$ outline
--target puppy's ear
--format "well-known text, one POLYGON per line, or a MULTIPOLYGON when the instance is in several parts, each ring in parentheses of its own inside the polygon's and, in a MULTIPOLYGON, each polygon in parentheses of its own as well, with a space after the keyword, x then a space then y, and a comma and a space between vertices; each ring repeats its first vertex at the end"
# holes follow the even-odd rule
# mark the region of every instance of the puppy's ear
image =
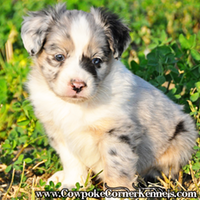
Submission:
POLYGON ((129 29, 125 24, 124 25, 117 15, 112 13, 108 12, 108 10, 103 8, 91 8, 91 13, 92 13, 97 24, 101 25, 103 28, 109 44, 114 56, 114 58, 118 59, 129 44, 130 40, 129 29))
POLYGON ((45 10, 33 12, 28 12, 28 16, 24 17, 24 20, 22 24, 21 35, 24 45, 26 49, 31 56, 35 56, 39 52, 43 45, 45 41, 45 38, 47 34, 49 28, 55 21, 59 19, 62 14, 66 11, 66 5, 64 4, 57 4, 54 9, 52 6, 45 10))

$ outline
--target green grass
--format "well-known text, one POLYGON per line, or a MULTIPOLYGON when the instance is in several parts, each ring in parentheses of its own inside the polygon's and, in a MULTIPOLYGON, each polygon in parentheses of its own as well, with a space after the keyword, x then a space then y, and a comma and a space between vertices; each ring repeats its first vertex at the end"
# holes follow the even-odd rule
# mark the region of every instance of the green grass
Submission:
MULTIPOLYGON (((132 43, 122 57, 122 61, 132 72, 148 81, 161 90, 174 101, 184 106, 185 112, 189 113, 194 119, 198 132, 200 128, 200 56, 199 52, 200 48, 200 24, 199 20, 200 6, 200 2, 193 0, 172 1, 160 0, 120 0, 116 1, 106 0, 95 1, 89 0, 82 1, 78 0, 73 1, 69 0, 67 4, 68 9, 81 9, 88 12, 91 6, 104 6, 117 13, 124 19, 131 29, 131 33, 132 43), (149 52, 146 57, 145 52, 149 52)), ((50 175, 57 171, 62 169, 59 159, 55 152, 49 145, 47 138, 41 125, 34 115, 32 107, 27 99, 28 95, 24 85, 31 62, 29 57, 22 44, 20 36, 20 29, 23 15, 29 10, 37 10, 49 5, 59 2, 54 0, 36 0, 32 2, 27 0, 15 1, 8 0, 1 3, 0 24, 0 195, 7 199, 35 199, 34 194, 34 190, 57 190, 59 185, 52 184, 45 186, 45 182, 50 175)), ((170 180, 170 176, 160 180, 159 185, 176 191, 196 191, 200 196, 200 140, 197 138, 197 144, 194 148, 196 151, 188 165, 184 166, 178 181, 174 182, 170 180)), ((74 190, 91 190, 95 188, 101 189, 101 184, 97 185, 88 177, 87 183, 77 183, 74 190)))

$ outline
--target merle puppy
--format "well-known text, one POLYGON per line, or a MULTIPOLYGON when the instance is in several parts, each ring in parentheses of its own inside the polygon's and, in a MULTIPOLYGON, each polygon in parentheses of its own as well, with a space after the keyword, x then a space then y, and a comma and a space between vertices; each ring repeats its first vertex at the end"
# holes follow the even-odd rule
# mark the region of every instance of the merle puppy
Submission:
POLYGON ((27 86, 30 94, 30 98, 37 117, 43 124, 51 144, 61 158, 63 170, 55 173, 49 180, 62 182, 63 187, 73 187, 75 183, 86 178, 89 167, 96 173, 104 169, 100 176, 109 186, 125 186, 132 189, 132 183, 136 181, 136 173, 144 177, 149 175, 156 176, 160 170, 168 175, 170 167, 172 176, 175 177, 181 166, 185 165, 191 156, 197 135, 191 116, 182 112, 182 107, 174 103, 158 89, 132 73, 120 62, 119 58, 128 45, 130 40, 128 28, 117 16, 101 8, 91 8, 90 13, 74 10, 66 10, 65 4, 59 4, 44 10, 30 13, 24 19, 21 36, 25 47, 34 60, 34 64, 29 75, 27 86))

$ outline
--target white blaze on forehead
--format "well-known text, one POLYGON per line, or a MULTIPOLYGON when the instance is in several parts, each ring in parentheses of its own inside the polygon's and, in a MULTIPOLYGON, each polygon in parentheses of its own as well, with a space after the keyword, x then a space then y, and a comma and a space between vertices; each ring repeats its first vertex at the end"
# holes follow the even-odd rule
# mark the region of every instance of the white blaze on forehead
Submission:
POLYGON ((75 46, 75 49, 76 55, 80 55, 79 56, 83 54, 83 50, 87 47, 90 41, 91 35, 91 29, 90 25, 88 21, 84 15, 78 15, 77 18, 74 19, 71 25, 71 37, 75 46))

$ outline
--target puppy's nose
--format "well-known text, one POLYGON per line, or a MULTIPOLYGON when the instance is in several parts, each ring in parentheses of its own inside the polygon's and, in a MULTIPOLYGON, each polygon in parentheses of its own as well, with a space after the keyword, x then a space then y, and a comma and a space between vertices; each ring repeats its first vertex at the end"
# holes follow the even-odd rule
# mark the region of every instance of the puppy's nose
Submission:
POLYGON ((82 91, 85 86, 86 88, 86 83, 84 81, 77 79, 73 79, 69 82, 71 83, 72 90, 76 91, 76 93, 78 93, 82 91))

